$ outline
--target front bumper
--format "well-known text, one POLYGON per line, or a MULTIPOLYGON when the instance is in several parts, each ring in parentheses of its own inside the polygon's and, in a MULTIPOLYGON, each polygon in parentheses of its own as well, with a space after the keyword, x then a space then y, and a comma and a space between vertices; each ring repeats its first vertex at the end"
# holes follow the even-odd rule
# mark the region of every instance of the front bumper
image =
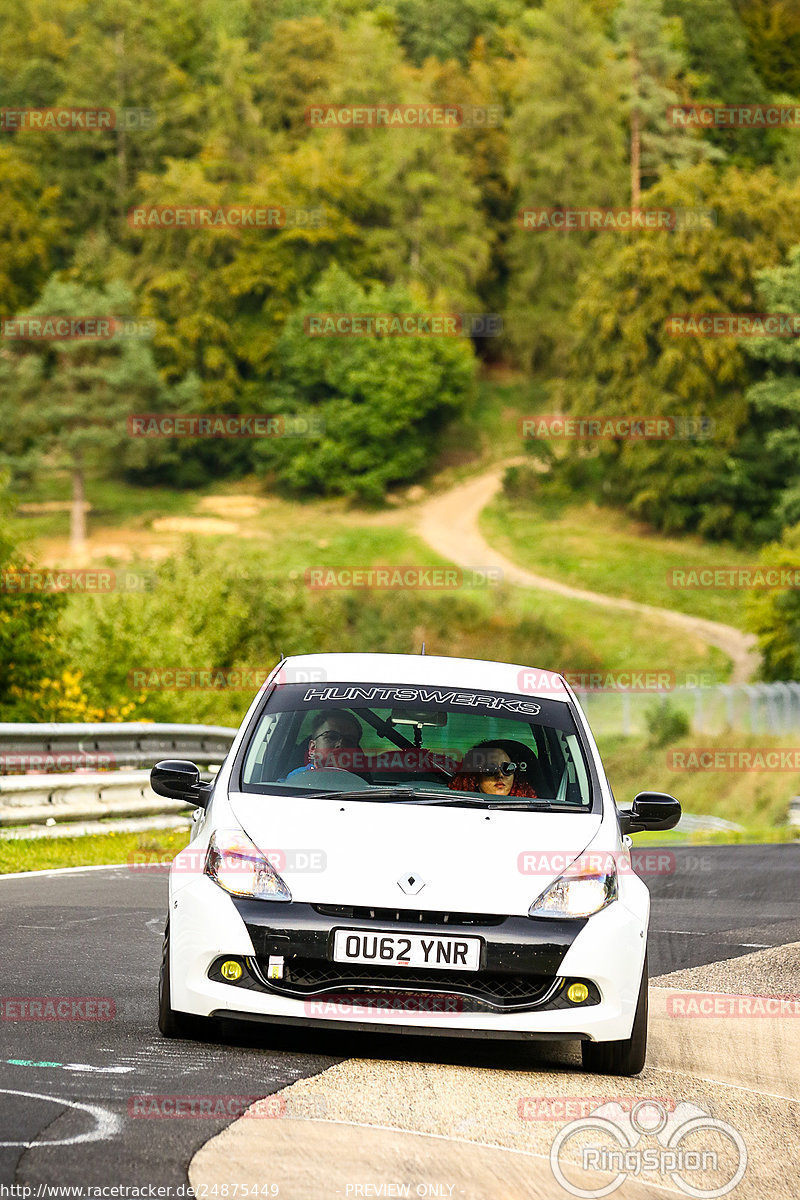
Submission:
POLYGON ((391 920, 379 910, 365 918, 365 910, 331 910, 328 906, 235 899, 204 877, 179 890, 170 907, 172 1006, 182 1012, 293 1024, 454 1036, 616 1040, 630 1035, 643 964, 646 923, 618 901, 586 921, 452 915, 399 913, 391 920), (394 933, 479 937, 482 941, 481 964, 478 972, 410 971, 403 968, 333 963, 330 952, 334 930, 344 928, 394 933), (586 983, 590 994, 583 1004, 573 1005, 566 999, 566 983, 578 980, 586 983), (242 965, 241 978, 228 982, 219 969, 230 958, 242 965), (283 959, 283 979, 269 979, 269 959, 283 959))

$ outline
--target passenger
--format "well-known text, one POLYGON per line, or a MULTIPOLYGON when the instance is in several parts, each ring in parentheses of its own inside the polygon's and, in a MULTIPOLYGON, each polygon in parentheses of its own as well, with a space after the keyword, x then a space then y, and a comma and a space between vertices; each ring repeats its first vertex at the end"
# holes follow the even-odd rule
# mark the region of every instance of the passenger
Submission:
POLYGON ((526 775, 532 762, 531 753, 523 744, 512 740, 488 740, 473 746, 465 755, 459 770, 449 783, 450 789, 457 791, 471 791, 491 795, 536 798, 537 794, 527 781, 526 775))

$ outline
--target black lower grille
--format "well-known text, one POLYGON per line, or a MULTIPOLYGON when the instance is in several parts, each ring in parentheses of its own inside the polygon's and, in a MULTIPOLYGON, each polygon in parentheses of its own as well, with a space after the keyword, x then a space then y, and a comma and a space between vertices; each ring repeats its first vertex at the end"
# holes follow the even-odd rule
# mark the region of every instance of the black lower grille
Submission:
POLYGON ((425 911, 357 906, 313 905, 314 911, 321 915, 362 921, 371 920, 424 924, 497 926, 504 922, 505 916, 487 914, 425 911))
MULTIPOLYGON (((287 960, 285 977, 280 980, 268 980, 270 989, 289 995, 305 997, 347 993, 379 993, 383 996, 392 995, 405 998, 412 991, 444 997, 460 996, 466 999, 479 1010, 505 1011, 536 1007, 547 998, 555 982, 552 976, 395 969, 364 964, 329 963, 299 958, 287 960)), ((262 975, 266 977, 266 963, 258 962, 262 975)))

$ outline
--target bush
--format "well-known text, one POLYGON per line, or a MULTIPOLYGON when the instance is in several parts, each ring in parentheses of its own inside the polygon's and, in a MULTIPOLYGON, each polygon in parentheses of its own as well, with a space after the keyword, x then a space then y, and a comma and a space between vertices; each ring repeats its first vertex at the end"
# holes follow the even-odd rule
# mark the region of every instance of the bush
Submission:
POLYGON ((660 748, 677 741, 689 734, 691 726, 688 716, 664 698, 645 709, 645 719, 649 737, 649 746, 656 748, 660 748))
POLYGON ((274 411, 310 414, 322 421, 325 433, 311 439, 282 439, 258 444, 256 451, 263 473, 299 492, 346 495, 372 501, 381 500, 390 486, 415 479, 432 462, 447 423, 463 411, 474 389, 475 357, 469 339, 457 337, 347 336, 308 336, 304 322, 309 315, 324 313, 402 313, 425 311, 405 290, 378 286, 367 292, 340 268, 333 266, 323 274, 308 300, 290 317, 276 346, 277 378, 274 411))

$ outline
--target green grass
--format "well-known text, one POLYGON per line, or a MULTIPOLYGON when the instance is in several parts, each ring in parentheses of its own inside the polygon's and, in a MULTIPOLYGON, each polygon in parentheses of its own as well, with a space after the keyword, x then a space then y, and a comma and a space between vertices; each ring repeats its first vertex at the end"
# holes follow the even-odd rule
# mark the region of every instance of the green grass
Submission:
POLYGON ((667 626, 659 619, 620 612, 591 603, 541 591, 520 589, 515 599, 520 612, 538 615, 548 623, 561 630, 577 648, 578 652, 570 663, 554 664, 540 661, 535 646, 526 647, 524 662, 538 667, 579 672, 590 670, 598 660, 609 670, 672 671, 679 679, 692 675, 701 675, 704 682, 726 679, 730 671, 730 662, 722 652, 680 630, 667 626))
POLYGON ((566 583, 704 617, 744 629, 744 592, 670 587, 666 577, 672 569, 684 570, 752 564, 758 556, 753 551, 747 552, 725 545, 705 543, 695 537, 667 538, 645 529, 625 514, 587 502, 562 507, 551 500, 527 504, 500 495, 481 515, 480 524, 484 536, 499 550, 524 567, 566 583))
MULTIPOLYGON (((774 840, 792 836, 788 831, 788 815, 791 797, 800 793, 800 772, 779 771, 685 770, 670 767, 668 755, 673 750, 750 748, 755 749, 795 748, 796 739, 732 733, 713 737, 697 735, 680 740, 666 747, 654 748, 644 739, 601 736, 597 738, 607 775, 618 804, 627 806, 639 791, 662 791, 677 796, 686 812, 695 815, 711 815, 742 825, 746 831, 745 840, 774 840)), ((723 834, 723 841, 737 841, 742 836, 723 834)), ((675 836, 681 836, 679 826, 675 836)))
MULTIPOLYGON (((87 516, 88 534, 100 527, 117 527, 127 524, 135 528, 142 528, 153 518, 169 515, 183 515, 192 511, 200 493, 160 487, 139 487, 116 480, 89 479, 86 486, 87 501, 93 506, 87 516)), ((69 538, 69 511, 35 514, 15 513, 8 519, 15 536, 27 542, 35 538, 69 538)), ((66 504, 71 498, 70 481, 65 475, 41 475, 34 484, 14 494, 16 501, 21 504, 59 501, 66 504)))
POLYGON ((125 864, 144 854, 157 856, 157 860, 167 862, 189 843, 188 830, 155 830, 150 832, 130 833, 113 833, 69 838, 13 839, 0 839, 0 874, 78 866, 125 864))

